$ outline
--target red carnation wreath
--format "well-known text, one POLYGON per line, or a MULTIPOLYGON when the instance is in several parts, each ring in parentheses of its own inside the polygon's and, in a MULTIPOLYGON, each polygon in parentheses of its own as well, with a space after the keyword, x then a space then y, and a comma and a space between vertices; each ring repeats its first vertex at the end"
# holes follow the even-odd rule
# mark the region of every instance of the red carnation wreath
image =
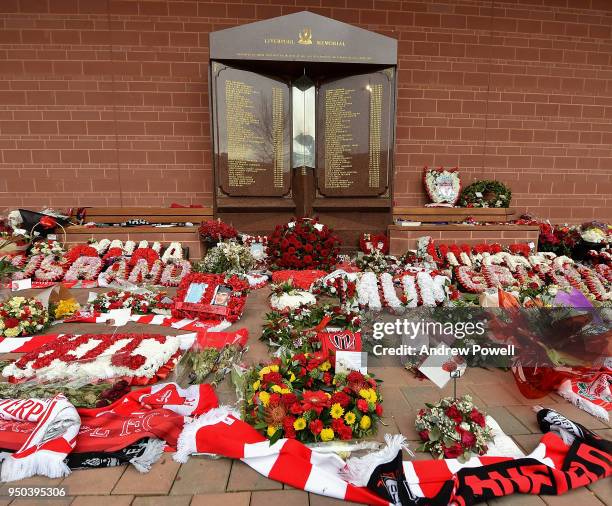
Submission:
POLYGON ((317 218, 298 218, 286 224, 277 226, 272 235, 268 237, 267 249, 268 259, 271 266, 278 269, 321 269, 330 270, 337 262, 337 257, 341 241, 329 227, 320 223, 317 218))
POLYGON ((249 288, 249 282, 237 276, 226 277, 222 274, 191 273, 184 278, 179 286, 172 311, 173 316, 179 318, 193 318, 197 319, 208 318, 222 318, 230 322, 236 322, 242 314, 246 302, 246 298, 249 288))

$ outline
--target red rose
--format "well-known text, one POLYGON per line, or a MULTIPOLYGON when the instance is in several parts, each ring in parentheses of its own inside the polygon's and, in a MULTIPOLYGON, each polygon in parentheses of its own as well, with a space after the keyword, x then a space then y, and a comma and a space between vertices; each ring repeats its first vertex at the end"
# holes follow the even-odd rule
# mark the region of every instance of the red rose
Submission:
POLYGON ((476 441, 476 436, 470 432, 468 431, 462 431, 461 434, 461 442, 465 448, 471 448, 475 445, 476 441))
POLYGON ((463 453, 463 449, 461 445, 458 443, 456 443, 450 447, 446 448, 444 448, 444 456, 447 458, 456 458, 462 454, 463 453))
POLYGON ((453 405, 448 408, 447 409, 445 413, 448 417, 457 423, 461 423, 463 420, 463 418, 457 407, 453 405))
POLYGON ((304 249, 307 253, 311 253, 313 251, 313 247, 312 244, 308 243, 304 246, 304 249))
POLYGON ((16 318, 8 318, 4 321, 6 328, 10 328, 17 327, 19 324, 19 320, 16 318))
POLYGON ((422 430, 424 431, 420 431, 418 434, 422 441, 427 442, 429 441, 429 431, 427 430, 422 430))
POLYGON ((365 413, 369 412, 369 407, 368 402, 364 399, 359 399, 356 404, 357 404, 357 408, 362 412, 365 413))
POLYGON ((41 224, 43 228, 47 229, 51 229, 56 227, 57 226, 57 222, 53 217, 47 216, 46 215, 41 218, 39 223, 41 224))
POLYGON ((316 436, 319 435, 323 428, 323 423, 318 419, 311 421, 309 425, 309 430, 310 430, 312 434, 316 436))
POLYGON ((469 416, 470 420, 479 425, 479 426, 484 428, 486 424, 485 419, 485 418, 482 413, 475 409, 473 409, 470 414, 469 416))

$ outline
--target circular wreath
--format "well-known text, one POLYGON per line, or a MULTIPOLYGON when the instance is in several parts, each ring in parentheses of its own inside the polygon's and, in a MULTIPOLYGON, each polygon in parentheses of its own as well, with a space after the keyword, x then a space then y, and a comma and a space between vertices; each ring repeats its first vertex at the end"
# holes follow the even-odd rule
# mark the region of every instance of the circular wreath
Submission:
POLYGON ((267 249, 268 259, 271 266, 276 268, 305 269, 331 269, 337 262, 340 240, 329 227, 320 223, 317 218, 298 218, 287 224, 277 226, 272 234, 268 239, 267 249))
POLYGON ((459 205, 463 207, 482 208, 508 208, 510 204, 512 192, 506 185, 498 181, 490 180, 480 180, 473 183, 468 186, 463 190, 460 198, 459 205))

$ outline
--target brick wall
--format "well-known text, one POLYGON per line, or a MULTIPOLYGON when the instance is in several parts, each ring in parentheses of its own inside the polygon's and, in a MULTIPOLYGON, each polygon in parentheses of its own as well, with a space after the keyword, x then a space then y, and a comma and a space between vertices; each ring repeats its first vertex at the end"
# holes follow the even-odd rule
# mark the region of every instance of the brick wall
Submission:
POLYGON ((225 2, 106 0, 0 0, 0 206, 163 205, 173 202, 211 204, 211 154, 207 84, 208 32, 305 9, 395 37, 400 41, 395 191, 396 205, 408 206, 424 204, 420 173, 424 165, 460 166, 464 181, 485 177, 502 179, 513 188, 515 205, 556 221, 579 222, 589 218, 612 219, 612 2, 608 0, 452 0, 427 1, 361 0, 270 0, 225 2))

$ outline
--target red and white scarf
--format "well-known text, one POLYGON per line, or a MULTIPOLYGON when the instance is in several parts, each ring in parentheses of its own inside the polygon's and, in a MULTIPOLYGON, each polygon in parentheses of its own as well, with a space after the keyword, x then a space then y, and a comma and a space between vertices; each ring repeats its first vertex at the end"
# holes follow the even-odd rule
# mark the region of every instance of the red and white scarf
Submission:
POLYGON ((65 476, 71 472, 64 462, 65 456, 74 449, 81 422, 76 409, 61 393, 60 394, 50 399, 6 399, 0 400, 0 419, 4 422, 12 423, 17 422, 26 422, 31 424, 31 430, 21 442, 19 448, 12 454, 6 453, 2 454, 1 480, 5 482, 23 479, 36 475, 42 475, 51 478, 57 478, 65 476))
POLYGON ((179 439, 175 460, 182 463, 186 462, 191 454, 196 453, 216 454, 231 458, 239 459, 261 474, 269 478, 302 490, 338 499, 380 506, 387 506, 388 502, 381 499, 365 488, 353 486, 339 476, 345 465, 344 461, 333 453, 319 453, 308 448, 302 443, 292 439, 281 439, 272 444, 251 426, 240 420, 237 412, 226 406, 213 410, 186 425, 179 439))
MULTIPOLYGON (((402 462, 403 436, 387 437, 387 447, 380 451, 345 463, 336 455, 319 453, 292 439, 280 439, 273 445, 251 426, 241 421, 231 408, 221 407, 208 413, 186 426, 179 439, 175 460, 184 464, 192 453, 210 453, 241 460, 264 476, 299 489, 343 500, 379 506, 386 505, 414 506, 425 504, 440 506, 455 505, 465 506, 514 493, 560 495, 572 489, 587 485, 612 474, 612 461, 606 441, 584 437, 584 430, 573 430, 577 437, 570 444, 551 431, 544 435, 540 443, 530 455, 520 458, 498 457, 481 457, 462 463, 455 459, 402 462)), ((568 421, 564 429, 578 425, 568 421)), ((543 410, 538 416, 542 418, 549 410, 543 410)))

